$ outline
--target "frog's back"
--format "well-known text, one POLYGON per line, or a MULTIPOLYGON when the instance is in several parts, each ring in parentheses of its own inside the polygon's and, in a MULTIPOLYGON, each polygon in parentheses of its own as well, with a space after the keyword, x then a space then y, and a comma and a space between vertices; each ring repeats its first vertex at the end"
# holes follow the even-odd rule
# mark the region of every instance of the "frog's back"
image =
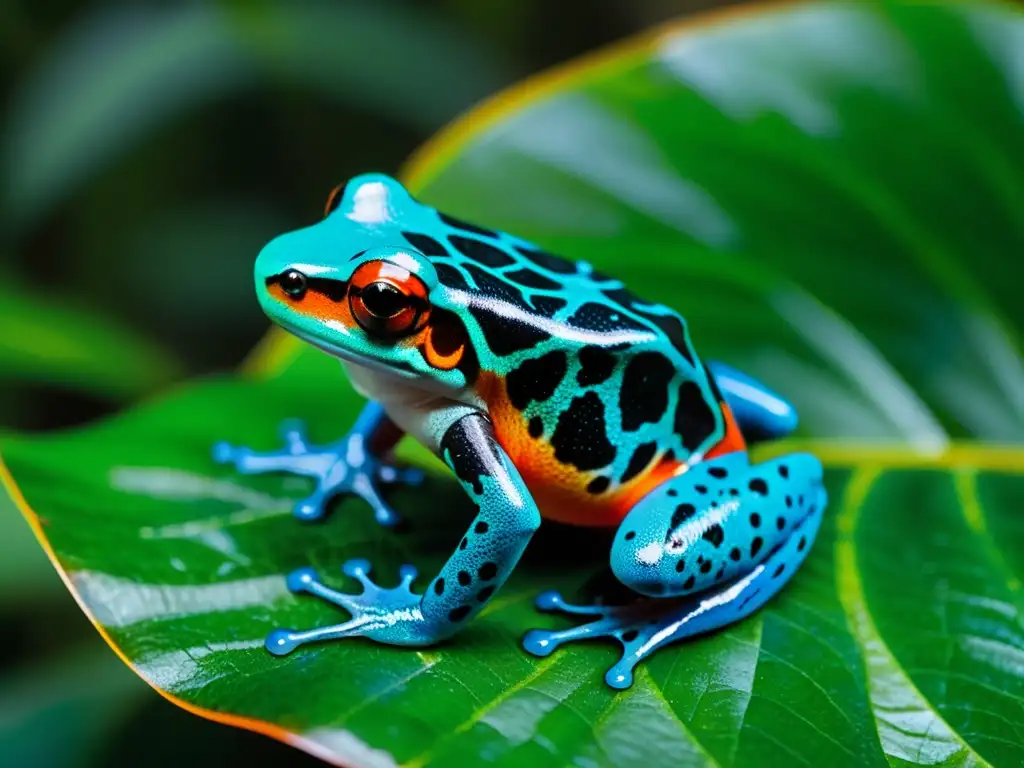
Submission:
POLYGON ((469 224, 424 206, 414 220, 420 226, 401 232, 407 242, 430 259, 437 271, 448 307, 461 318, 475 353, 474 389, 486 403, 499 441, 517 466, 545 517, 581 525, 616 525, 636 501, 690 459, 742 446, 742 441, 708 371, 692 347, 683 318, 670 308, 642 301, 615 279, 595 272, 588 264, 560 258, 516 237, 469 224))

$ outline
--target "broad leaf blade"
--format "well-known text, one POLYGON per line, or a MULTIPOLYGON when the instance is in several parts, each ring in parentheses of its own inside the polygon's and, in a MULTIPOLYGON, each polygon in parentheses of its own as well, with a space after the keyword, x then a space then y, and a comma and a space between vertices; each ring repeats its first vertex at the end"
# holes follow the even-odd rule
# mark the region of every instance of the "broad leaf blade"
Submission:
POLYGON ((1007 202, 1022 187, 1020 87, 1000 39, 1024 21, 1004 7, 884 4, 799 6, 691 30, 670 30, 510 97, 508 113, 492 106, 444 136, 411 171, 411 184, 423 198, 461 216, 512 229, 623 278, 642 295, 683 309, 701 354, 750 369, 796 400, 803 416, 801 438, 760 452, 811 449, 826 462, 830 507, 813 553, 791 585, 762 611, 735 627, 665 650, 643 666, 632 689, 616 695, 601 680, 617 651, 603 643, 568 647, 541 661, 517 647, 526 628, 563 624, 533 611, 530 598, 547 587, 585 595, 607 560, 607 534, 545 526, 502 593, 465 632, 444 646, 419 652, 353 641, 310 648, 285 659, 273 659, 259 646, 270 628, 334 623, 340 615, 321 604, 287 594, 283 575, 311 563, 333 584, 348 586, 336 567, 350 556, 369 557, 385 584, 403 562, 416 562, 425 582, 456 543, 474 511, 445 473, 433 474, 424 492, 394 495, 411 528, 401 535, 380 531, 363 503, 346 499, 324 525, 304 526, 289 518, 288 506, 309 489, 295 478, 236 476, 208 458, 215 439, 271 448, 279 419, 304 416, 320 441, 342 434, 361 405, 332 360, 275 336, 250 360, 251 375, 193 385, 101 424, 50 438, 9 438, 0 445, 36 521, 89 613, 140 674, 169 697, 210 717, 265 732, 342 765, 425 765, 479 763, 552 765, 1013 765, 1024 761, 1020 587, 1024 454, 1019 396, 1021 309, 1013 300, 1011 253, 1019 253, 1022 231, 1007 202))
MULTIPOLYGON (((1007 674, 1007 664, 1024 644, 997 550, 965 522, 969 507, 955 494, 961 472, 1002 493, 1003 504, 985 508, 986 518, 1005 524, 1024 500, 1024 478, 1004 472, 1009 461, 1024 468, 1024 453, 1010 449, 967 449, 935 460, 907 458, 919 468, 889 469, 880 479, 872 451, 842 458, 827 478, 834 509, 802 574, 767 610, 735 628, 664 652, 647 664, 634 689, 620 696, 605 687, 601 674, 616 656, 609 646, 578 646, 539 662, 523 654, 516 642, 526 628, 560 623, 531 610, 531 596, 552 586, 573 593, 601 569, 607 540, 554 527, 539 534, 526 560, 486 614, 454 642, 422 653, 355 642, 323 646, 281 661, 264 653, 261 639, 274 626, 310 626, 337 620, 339 614, 312 601, 292 598, 284 587, 284 573, 311 562, 335 585, 344 584, 336 566, 351 556, 369 556, 383 580, 405 561, 417 562, 424 574, 438 568, 474 512, 446 477, 432 478, 419 505, 411 492, 394 499, 412 523, 409 535, 382 535, 361 502, 344 501, 327 524, 306 528, 289 517, 289 504, 306 489, 281 477, 241 480, 204 460, 208 429, 229 429, 241 439, 272 445, 271 433, 246 419, 247 414, 318 416, 309 388, 274 384, 217 383, 189 389, 109 425, 57 440, 4 443, 5 458, 35 508, 45 515, 43 529, 82 600, 144 679, 216 718, 229 714, 283 726, 301 746, 318 743, 343 764, 363 765, 350 750, 386 746, 394 759, 453 764, 477 753, 524 760, 543 745, 564 760, 591 755, 617 765, 636 759, 665 761, 669 745, 725 764, 784 763, 792 749, 810 764, 860 765, 907 753, 983 756, 1000 765, 1020 755, 1013 742, 1022 676, 1007 674), (928 616, 969 625, 969 679, 955 695, 945 689, 963 673, 941 667, 942 654, 959 638, 923 625, 928 616), (996 712, 980 734, 965 727, 963 707, 996 712), (909 546, 925 509, 936 531, 909 546), (948 568, 961 577, 952 600, 950 579, 934 578, 948 568), (199 430, 180 426, 187 415, 213 425, 199 430), (860 490, 865 472, 873 478, 869 495, 860 490), (644 738, 653 729, 668 741, 644 738), (567 550, 587 553, 558 559, 567 550)), ((321 429, 340 429, 359 404, 350 394, 321 429)))

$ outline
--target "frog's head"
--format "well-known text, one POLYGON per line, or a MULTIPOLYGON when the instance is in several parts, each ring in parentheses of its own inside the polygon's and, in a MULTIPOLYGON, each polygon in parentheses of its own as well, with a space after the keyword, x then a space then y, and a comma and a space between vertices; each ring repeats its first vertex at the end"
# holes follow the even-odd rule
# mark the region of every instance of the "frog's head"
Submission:
POLYGON ((429 209, 414 200, 398 182, 383 174, 364 174, 333 190, 328 200, 324 219, 315 225, 276 237, 259 254, 255 267, 256 290, 263 309, 273 321, 300 338, 341 359, 409 379, 434 382, 445 388, 460 389, 470 384, 476 361, 463 325, 451 308, 432 262, 401 235, 403 231, 415 231, 429 209))

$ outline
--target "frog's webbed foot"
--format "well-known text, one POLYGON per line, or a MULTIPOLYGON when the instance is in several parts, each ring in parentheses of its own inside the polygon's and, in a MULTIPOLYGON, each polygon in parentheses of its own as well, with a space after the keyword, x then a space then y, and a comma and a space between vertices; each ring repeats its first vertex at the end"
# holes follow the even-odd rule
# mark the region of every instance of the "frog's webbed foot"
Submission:
POLYGON ((393 526, 399 522, 399 515, 383 500, 380 490, 382 485, 400 484, 417 485, 423 481, 423 471, 413 468, 400 468, 385 462, 369 450, 368 444, 385 417, 382 408, 375 403, 369 403, 349 433, 339 441, 323 446, 312 445, 308 440, 302 422, 287 420, 282 426, 284 447, 276 451, 258 452, 246 447, 238 447, 222 442, 213 447, 213 459, 219 463, 231 463, 243 474, 256 474, 272 472, 286 472, 314 478, 317 487, 310 496, 296 503, 292 513, 301 520, 316 520, 322 518, 330 501, 337 495, 348 494, 360 497, 371 505, 376 519, 383 526, 393 526))
POLYGON ((399 569, 400 583, 396 587, 388 589, 374 584, 369 577, 370 563, 363 559, 353 559, 345 563, 342 569, 345 574, 359 581, 364 588, 360 594, 343 593, 330 588, 321 582, 312 568, 303 568, 290 573, 287 578, 287 586, 293 593, 312 595, 343 609, 350 614, 350 619, 342 623, 303 631, 288 629, 277 629, 269 634, 265 642, 266 649, 277 656, 287 655, 303 644, 358 636, 393 645, 424 646, 437 641, 438 635, 424 618, 420 609, 421 597, 412 591, 411 586, 418 573, 412 565, 404 565, 399 569))
POLYGON ((537 656, 547 656, 564 643, 607 637, 617 639, 622 647, 622 656, 605 674, 605 682, 614 689, 627 689, 633 684, 633 671, 636 665, 664 645, 736 620, 754 611, 771 596, 748 589, 744 580, 712 593, 700 600, 689 598, 662 599, 642 597, 624 606, 578 605, 567 603, 558 592, 542 593, 535 602, 540 611, 559 611, 567 614, 597 617, 588 622, 565 630, 532 630, 523 637, 522 644, 526 651, 537 656), (726 621, 720 606, 731 604, 734 609, 726 621), (738 603, 733 593, 744 593, 742 612, 736 610, 738 603), (720 620, 709 624, 709 619, 717 615, 720 620))
POLYGON ((536 607, 543 612, 560 612, 573 615, 597 617, 588 622, 569 629, 555 631, 535 629, 528 632, 521 641, 525 651, 537 656, 547 656, 564 643, 596 638, 611 637, 619 641, 623 649, 621 659, 606 672, 605 679, 608 685, 617 689, 629 688, 633 681, 633 669, 640 660, 668 641, 660 638, 672 626, 674 616, 668 608, 679 605, 679 600, 671 601, 643 598, 622 606, 591 605, 587 606, 567 603, 559 592, 551 591, 540 594, 536 600, 536 607))
POLYGON ((633 680, 633 670, 637 664, 665 645, 728 625, 750 615, 778 593, 803 562, 817 533, 825 500, 825 491, 820 489, 815 509, 796 526, 791 535, 780 543, 763 562, 731 582, 696 595, 664 599, 640 597, 633 602, 622 606, 591 605, 583 606, 567 603, 558 592, 543 592, 535 602, 540 611, 558 611, 569 614, 596 617, 588 622, 566 630, 531 630, 522 640, 524 649, 534 655, 545 656, 553 652, 560 644, 594 638, 613 637, 621 643, 623 651, 620 659, 605 675, 606 684, 617 689, 629 688, 633 680))

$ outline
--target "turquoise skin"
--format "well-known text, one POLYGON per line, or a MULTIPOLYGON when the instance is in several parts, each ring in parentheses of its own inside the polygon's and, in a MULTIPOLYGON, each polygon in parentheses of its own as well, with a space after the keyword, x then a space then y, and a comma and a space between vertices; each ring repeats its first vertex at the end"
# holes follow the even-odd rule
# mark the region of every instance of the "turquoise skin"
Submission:
POLYGON ((317 520, 339 493, 364 497, 383 526, 399 521, 380 493, 382 483, 419 483, 420 473, 388 464, 388 452, 407 433, 441 456, 479 510, 453 554, 420 595, 413 591, 416 569, 404 565, 399 587, 385 590, 370 582, 368 561, 352 560, 343 569, 365 587, 359 595, 328 589, 309 568, 289 575, 289 588, 336 604, 351 615, 343 624, 302 631, 279 629, 266 639, 269 652, 284 655, 306 643, 357 635, 392 645, 427 646, 461 630, 494 596, 513 570, 543 518, 616 529, 609 559, 614 575, 637 595, 628 606, 574 606, 553 592, 538 597, 538 608, 592 617, 580 626, 560 631, 532 630, 523 638, 526 651, 543 656, 567 642, 606 635, 620 640, 624 655, 605 677, 613 688, 629 687, 635 665, 661 646, 744 618, 774 596, 799 568, 813 543, 827 501, 820 462, 809 454, 794 454, 752 465, 746 443, 786 436, 796 427, 796 412, 785 400, 739 370, 699 360, 682 317, 668 307, 642 301, 612 277, 544 252, 525 240, 454 219, 414 200, 398 182, 384 175, 366 173, 334 192, 321 223, 273 239, 256 259, 255 284, 261 306, 274 323, 341 360, 356 389, 371 400, 348 436, 331 446, 310 446, 297 424, 286 424, 284 450, 262 453, 218 443, 213 456, 245 473, 291 472, 315 478, 317 491, 293 510, 299 519, 317 520))

